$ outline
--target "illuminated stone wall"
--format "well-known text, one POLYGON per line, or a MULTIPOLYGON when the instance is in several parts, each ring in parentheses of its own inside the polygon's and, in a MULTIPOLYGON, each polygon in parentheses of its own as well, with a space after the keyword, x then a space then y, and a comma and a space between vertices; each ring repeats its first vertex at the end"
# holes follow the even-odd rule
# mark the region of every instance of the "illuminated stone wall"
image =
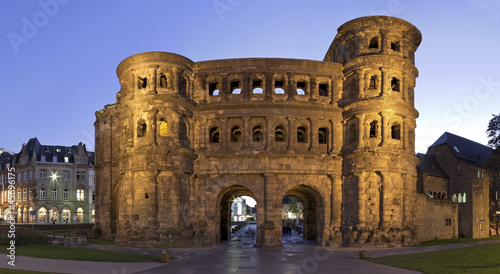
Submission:
POLYGON ((141 53, 127 58, 118 66, 117 73, 121 86, 116 103, 96 112, 96 136, 97 218, 105 236, 115 239, 118 243, 142 246, 176 246, 213 245, 229 237, 229 206, 234 196, 247 195, 257 200, 257 247, 281 247, 281 203, 284 196, 297 196, 304 205, 304 236, 326 246, 399 245, 418 241, 414 233, 417 159, 414 154, 415 123, 418 113, 415 109, 413 91, 418 72, 414 65, 414 53, 421 40, 420 32, 408 22, 392 17, 375 16, 355 19, 341 26, 323 61, 265 58, 232 59, 196 62, 175 54, 163 52, 141 53))

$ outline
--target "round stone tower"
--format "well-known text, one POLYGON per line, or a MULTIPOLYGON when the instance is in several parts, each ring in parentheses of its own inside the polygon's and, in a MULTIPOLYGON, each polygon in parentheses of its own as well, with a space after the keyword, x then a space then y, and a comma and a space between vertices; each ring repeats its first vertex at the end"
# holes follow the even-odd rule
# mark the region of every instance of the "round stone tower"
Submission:
POLYGON ((344 243, 356 244, 398 242, 411 241, 413 232, 412 209, 412 201, 415 190, 417 160, 414 149, 416 120, 418 113, 414 106, 414 87, 418 72, 414 64, 414 53, 421 41, 421 35, 418 29, 411 24, 398 18, 382 16, 370 16, 352 20, 339 27, 338 33, 325 57, 325 61, 342 63, 344 78, 343 92, 339 105, 343 110, 343 122, 344 142, 342 146, 344 186, 343 190, 344 202, 343 223, 344 235, 344 243))
MULTIPOLYGON (((194 105, 192 99, 192 61, 179 55, 163 52, 148 52, 131 56, 120 63, 117 69, 117 74, 122 88, 117 95, 117 102, 115 106, 113 142, 116 149, 114 157, 119 173, 114 176, 109 190, 112 198, 111 218, 116 227, 115 242, 133 245, 142 245, 162 239, 168 241, 181 241, 192 229, 189 210, 189 202, 190 177, 193 173, 193 162, 196 157, 192 148, 192 121, 194 105)), ((100 132, 97 121, 96 126, 96 134, 98 139, 100 132)))

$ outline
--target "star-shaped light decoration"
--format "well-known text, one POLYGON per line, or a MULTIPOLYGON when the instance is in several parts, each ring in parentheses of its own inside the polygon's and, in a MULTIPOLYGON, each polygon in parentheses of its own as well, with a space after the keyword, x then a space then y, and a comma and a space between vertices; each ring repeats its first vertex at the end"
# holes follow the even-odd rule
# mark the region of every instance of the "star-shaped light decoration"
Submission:
POLYGON ((58 175, 57 174, 57 170, 56 172, 52 172, 51 170, 51 177, 50 175, 51 179, 51 180, 53 184, 53 188, 55 184, 55 183, 57 180, 58 175))

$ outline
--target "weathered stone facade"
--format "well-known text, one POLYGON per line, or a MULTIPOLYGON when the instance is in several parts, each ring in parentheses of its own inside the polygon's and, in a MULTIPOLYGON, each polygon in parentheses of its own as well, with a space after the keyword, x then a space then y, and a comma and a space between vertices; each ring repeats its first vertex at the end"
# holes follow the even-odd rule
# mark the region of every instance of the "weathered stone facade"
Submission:
POLYGON ((96 112, 96 162, 97 222, 105 235, 122 244, 171 246, 212 245, 229 236, 230 204, 233 196, 248 195, 257 200, 257 247, 276 247, 281 245, 281 210, 283 196, 296 196, 304 203, 305 237, 327 246, 380 245, 398 245, 418 241, 416 204, 417 160, 414 153, 415 123, 418 113, 414 106, 414 87, 418 72, 414 64, 414 54, 422 39, 417 28, 405 21, 394 17, 374 16, 355 19, 341 26, 323 61, 265 58, 232 59, 196 62, 175 54, 163 52, 140 53, 126 59, 116 68, 121 87, 116 103, 96 112))

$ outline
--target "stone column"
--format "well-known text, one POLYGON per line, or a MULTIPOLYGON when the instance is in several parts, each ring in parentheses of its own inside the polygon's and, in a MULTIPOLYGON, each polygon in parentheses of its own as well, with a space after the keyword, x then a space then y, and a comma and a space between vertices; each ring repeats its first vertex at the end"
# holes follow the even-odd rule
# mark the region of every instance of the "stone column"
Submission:
POLYGON ((337 77, 331 78, 331 89, 330 87, 332 102, 330 103, 334 104, 337 104, 340 99, 341 99, 343 90, 343 83, 342 76, 338 75, 335 76, 337 77))
POLYGON ((316 152, 318 149, 318 133, 316 119, 312 119, 308 118, 310 126, 310 136, 309 140, 310 140, 309 146, 309 150, 312 151, 316 152))
POLYGON ((318 89, 318 85, 316 77, 310 77, 310 84, 309 82, 310 87, 309 92, 310 90, 310 100, 315 101, 317 101, 319 97, 318 89))
POLYGON ((223 150, 228 150, 229 148, 228 146, 229 138, 231 135, 230 131, 229 133, 228 130, 228 124, 227 126, 228 119, 226 118, 222 118, 220 119, 221 123, 221 128, 219 137, 220 137, 221 144, 221 148, 225 149, 223 150))
POLYGON ((365 89, 369 89, 368 88, 365 83, 369 83, 369 79, 365 79, 364 72, 365 74, 365 70, 360 68, 358 69, 356 69, 356 73, 358 76, 358 99, 363 99, 365 96, 365 89))
POLYGON ((225 73, 221 75, 224 77, 222 77, 220 90, 219 90, 221 98, 223 101, 227 101, 228 99, 228 94, 230 93, 230 89, 228 81, 228 75, 229 74, 225 73))
POLYGON ((288 136, 287 141, 288 141, 288 145, 287 149, 291 149, 291 148, 295 147, 296 134, 296 130, 295 125, 296 117, 287 117, 288 122, 288 126, 287 135, 288 136))
POLYGON ((365 134, 364 129, 364 114, 358 114, 354 116, 358 119, 358 143, 356 148, 358 148, 358 149, 363 147, 364 138, 365 134))
POLYGON ((287 95, 287 99, 291 101, 294 101, 297 94, 297 89, 296 91, 297 85, 297 84, 295 80, 293 79, 293 75, 294 74, 291 73, 287 74, 288 81, 285 83, 284 81, 284 85, 286 85, 286 87, 285 91, 287 95))
POLYGON ((179 86, 180 82, 179 75, 179 69, 175 67, 173 68, 172 69, 172 77, 174 93, 178 94, 179 92, 179 86))
POLYGON ((390 36, 389 38, 390 31, 386 30, 380 30, 381 36, 382 38, 381 42, 382 40, 381 46, 382 50, 382 54, 389 54, 390 50, 390 36))
POLYGON ((251 83, 249 79, 249 74, 244 74, 241 80, 241 91, 243 99, 244 100, 249 100, 250 98, 250 94, 252 87, 251 88, 251 83))
POLYGON ((262 236, 257 243, 257 247, 262 247, 273 248, 282 246, 281 241, 281 208, 277 204, 277 197, 278 179, 275 174, 262 174, 265 182, 264 184, 265 192, 264 190, 265 200, 264 216, 264 221, 258 229, 261 231, 262 236))
POLYGON ((265 146, 265 150, 267 151, 272 150, 272 145, 274 141, 275 136, 274 135, 273 120, 275 119, 271 116, 267 116, 266 119, 266 126, 265 133, 266 131, 265 146))
POLYGON ((359 173, 361 172, 357 172, 353 174, 358 181, 358 217, 358 221, 356 226, 359 228, 361 227, 365 227, 366 226, 365 219, 365 205, 366 201, 365 184, 365 179, 366 175, 365 172, 359 173))
POLYGON ((267 73, 265 73, 265 85, 263 93, 264 93, 265 100, 270 101, 272 100, 273 92, 274 92, 273 89, 274 84, 273 81, 274 81, 273 77, 273 73, 269 72, 267 73))
POLYGON ((242 140, 243 138, 242 150, 246 149, 250 147, 250 139, 254 137, 250 128, 250 117, 243 117, 243 125, 242 140))

